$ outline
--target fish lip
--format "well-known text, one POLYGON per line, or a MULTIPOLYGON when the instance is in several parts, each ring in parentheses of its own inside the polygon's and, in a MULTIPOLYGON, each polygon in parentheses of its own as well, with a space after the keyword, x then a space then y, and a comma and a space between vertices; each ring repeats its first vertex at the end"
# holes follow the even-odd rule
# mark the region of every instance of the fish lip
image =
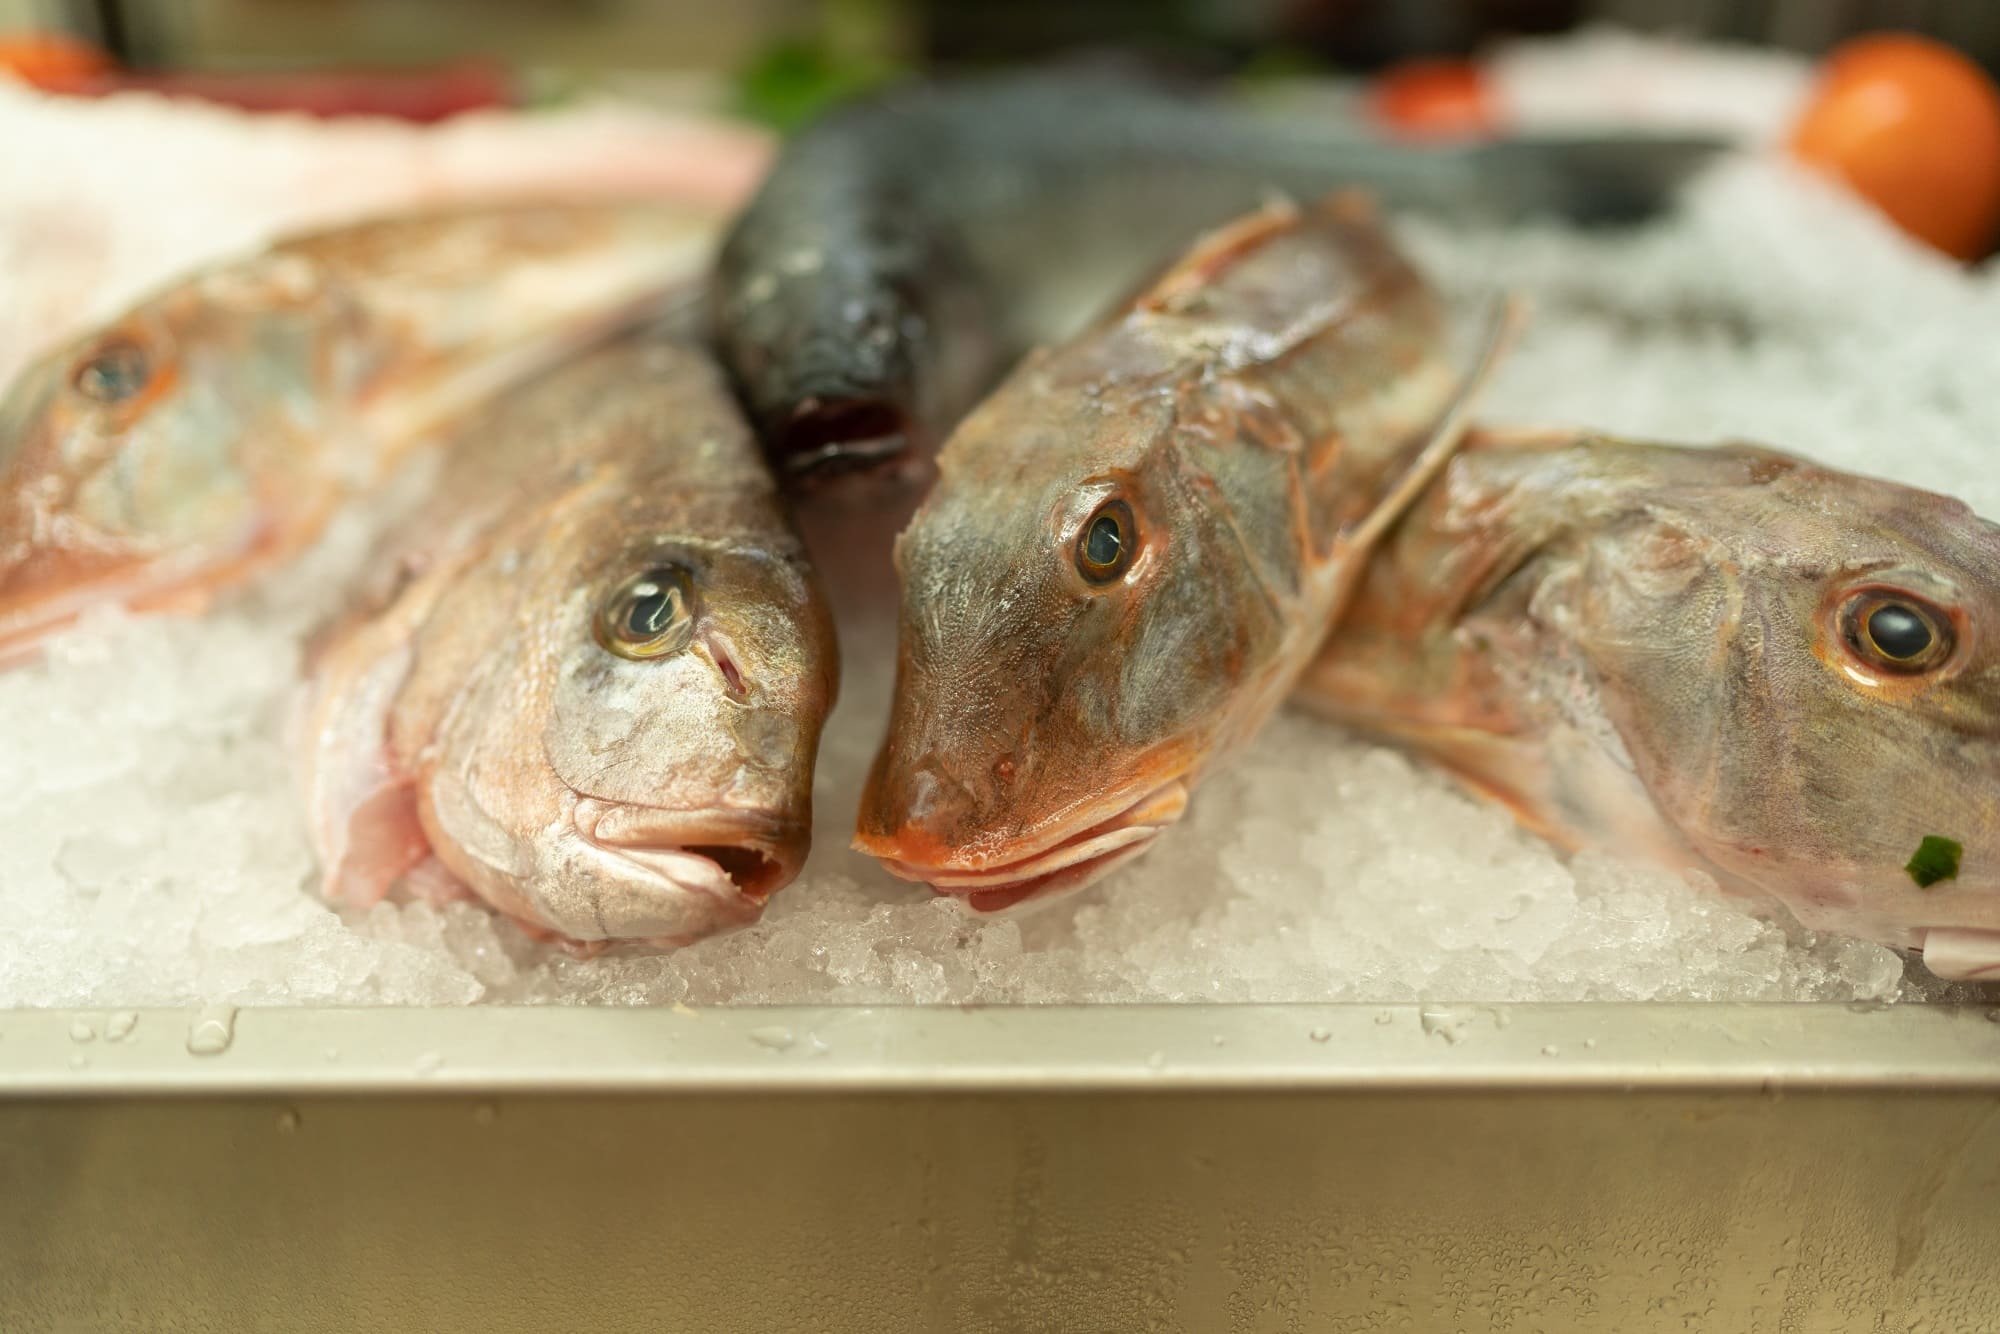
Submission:
POLYGON ((788 814, 752 809, 650 807, 585 796, 577 798, 571 819, 579 836, 604 853, 622 858, 680 887, 726 902, 739 899, 753 917, 771 895, 795 878, 804 861, 808 828, 805 820, 788 814))
POLYGON ((1154 785, 1108 816, 1009 862, 968 866, 917 863, 895 856, 884 847, 895 839, 856 837, 855 847, 877 857, 887 871, 900 878, 927 884, 937 893, 963 900, 976 911, 993 912, 1011 908, 1025 901, 1083 887, 1143 852, 1165 828, 1179 819, 1187 804, 1187 785, 1179 776, 1154 785))

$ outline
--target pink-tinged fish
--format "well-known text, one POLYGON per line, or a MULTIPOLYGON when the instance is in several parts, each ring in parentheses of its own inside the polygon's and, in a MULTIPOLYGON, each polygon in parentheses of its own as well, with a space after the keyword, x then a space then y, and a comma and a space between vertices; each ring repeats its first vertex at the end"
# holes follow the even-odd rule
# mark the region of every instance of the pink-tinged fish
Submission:
POLYGON ((1299 699, 1315 711, 1407 746, 1509 805, 1527 826, 1565 848, 1595 847, 1673 867, 1700 867, 1728 889, 1778 900, 1806 926, 1922 951, 1931 971, 1946 977, 2000 976, 2000 530, 1954 500, 1753 447, 1687 448, 1572 435, 1475 437, 1377 551, 1352 607, 1302 681, 1299 699))
POLYGON ((651 332, 600 349, 495 402, 459 432, 433 495, 382 555, 382 595, 334 633, 319 656, 306 727, 308 804, 330 899, 370 904, 413 867, 435 887, 431 855, 458 882, 529 928, 590 946, 628 939, 675 946, 756 918, 769 895, 795 876, 808 850, 813 766, 822 722, 836 692, 836 651, 823 597, 733 398, 704 352, 651 332))
POLYGON ((1358 201, 1346 197, 1304 210, 1273 206, 1206 238, 1130 304, 1065 346, 1032 357, 957 429, 940 454, 941 477, 896 545, 902 592, 899 663, 890 730, 863 794, 856 845, 899 874, 988 911, 1086 884, 1138 855, 1183 812, 1192 786, 1250 736, 1295 683, 1362 566, 1361 554, 1455 446, 1467 384, 1447 361, 1441 304, 1358 201))
POLYGON ((95 603, 119 603, 135 609, 189 608, 309 542, 339 501, 382 476, 414 444, 483 396, 658 306, 708 253, 719 219, 712 210, 681 205, 592 203, 481 209, 368 223, 305 236, 185 279, 24 369, 0 401, 0 656, 26 647, 95 603))

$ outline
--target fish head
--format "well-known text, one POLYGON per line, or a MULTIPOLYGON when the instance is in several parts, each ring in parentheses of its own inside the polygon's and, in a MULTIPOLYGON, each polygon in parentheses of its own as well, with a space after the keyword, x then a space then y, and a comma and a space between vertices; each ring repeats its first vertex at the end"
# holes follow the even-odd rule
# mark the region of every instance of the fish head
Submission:
POLYGON ((1632 762, 1667 819, 1710 864, 1785 903, 1805 925, 1925 949, 1937 971, 1964 967, 1941 960, 1975 945, 2000 972, 2000 530, 1950 498, 1745 447, 1722 477, 1658 488, 1633 520, 1596 538, 1579 582, 1580 642, 1632 762))
POLYGON ((141 305, 104 328, 45 354, 19 372, 0 404, 0 646, 59 625, 87 603, 110 600, 143 607, 184 599, 271 536, 277 516, 289 506, 321 503, 320 490, 295 483, 314 450, 332 369, 315 352, 315 318, 295 296, 253 312, 216 302, 200 283, 141 305))
MULTIPOLYGON (((649 525, 607 524, 599 514, 535 530, 532 546, 506 545, 457 578, 427 623, 425 638, 463 636, 483 646, 470 658, 444 649, 439 670, 455 692, 431 749, 420 815, 432 847, 448 867, 497 906, 576 941, 634 939, 677 945, 756 918, 769 895, 797 875, 809 847, 812 773, 821 727, 837 684, 832 624, 802 551, 794 544, 676 537, 649 525)), ((715 532, 718 526, 697 522, 678 531, 715 532)), ((769 498, 771 525, 785 532, 769 498)))
POLYGON ((1214 503, 1206 477, 1181 454, 1172 385, 1127 384, 1102 393, 1103 379, 1038 357, 960 425, 940 480, 896 545, 902 592, 898 668, 890 727, 863 794, 855 845, 898 873, 987 911, 1084 885, 1140 853, 1185 807, 1189 783, 1243 715, 1240 685, 1274 654, 1280 630, 1226 505, 1214 503))

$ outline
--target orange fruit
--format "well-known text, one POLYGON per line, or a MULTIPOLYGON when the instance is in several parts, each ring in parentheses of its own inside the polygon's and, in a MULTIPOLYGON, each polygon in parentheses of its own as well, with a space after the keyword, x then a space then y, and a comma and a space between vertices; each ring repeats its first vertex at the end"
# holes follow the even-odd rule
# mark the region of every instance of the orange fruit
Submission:
POLYGON ((1374 80, 1369 103, 1375 117, 1400 133, 1416 137, 1476 136, 1491 133, 1497 120, 1492 93, 1483 72, 1474 62, 1452 59, 1411 60, 1392 67, 1374 80))
POLYGON ((1979 66, 1947 45, 1905 34, 1878 34, 1855 39, 1836 49, 1824 63, 1819 82, 1791 137, 1793 155, 1846 181, 1907 233, 1958 259, 1971 260, 1985 255, 2000 225, 2000 90, 1979 66))
POLYGON ((104 53, 87 42, 59 33, 30 32, 0 36, 0 70, 13 74, 31 85, 45 89, 58 90, 91 80, 110 71, 113 65, 104 53))

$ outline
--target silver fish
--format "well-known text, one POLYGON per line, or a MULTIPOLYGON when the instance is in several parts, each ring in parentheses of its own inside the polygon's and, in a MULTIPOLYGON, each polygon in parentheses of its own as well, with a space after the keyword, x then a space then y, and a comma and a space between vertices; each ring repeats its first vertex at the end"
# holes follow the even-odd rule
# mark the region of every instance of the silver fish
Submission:
POLYGON ((749 431, 707 355, 659 332, 604 348, 496 402, 458 434, 433 497, 384 555, 384 585, 320 653, 306 731, 309 804, 330 898, 367 904, 432 854, 455 880, 530 928, 591 947, 625 939, 675 946, 756 918, 769 895, 795 876, 808 850, 812 772, 822 722, 835 694, 838 667, 826 604, 749 431))

